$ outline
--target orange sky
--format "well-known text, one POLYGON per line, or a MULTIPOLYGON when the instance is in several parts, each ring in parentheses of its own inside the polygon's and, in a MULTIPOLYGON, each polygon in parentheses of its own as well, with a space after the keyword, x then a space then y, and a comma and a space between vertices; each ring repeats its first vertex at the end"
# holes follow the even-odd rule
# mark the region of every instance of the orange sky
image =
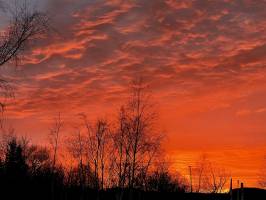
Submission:
POLYGON ((36 142, 42 142, 47 138, 49 122, 57 112, 61 112, 65 120, 70 122, 79 112, 84 112, 92 118, 111 115, 126 95, 127 86, 132 78, 141 76, 150 83, 150 87, 159 106, 160 124, 167 135, 166 148, 178 167, 186 174, 187 166, 194 162, 200 154, 207 153, 213 161, 226 168, 237 179, 244 180, 248 186, 256 186, 258 174, 263 163, 263 159, 266 153, 266 56, 266 2, 254 0, 217 0, 211 1, 189 0, 84 0, 40 0, 42 9, 47 10, 51 17, 53 26, 57 31, 50 34, 49 38, 36 42, 25 57, 23 65, 18 68, 7 67, 1 68, 1 74, 12 83, 15 88, 16 99, 8 100, 7 114, 9 121, 20 134, 28 135, 36 142))

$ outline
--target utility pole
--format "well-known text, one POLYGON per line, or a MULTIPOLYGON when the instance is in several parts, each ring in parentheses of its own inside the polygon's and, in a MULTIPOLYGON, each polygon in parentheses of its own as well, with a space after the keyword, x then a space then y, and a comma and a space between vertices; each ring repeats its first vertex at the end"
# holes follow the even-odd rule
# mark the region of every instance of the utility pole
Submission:
POLYGON ((189 166, 190 182, 191 190, 191 194, 193 192, 192 179, 192 166, 189 166))
POLYGON ((241 200, 244 200, 244 184, 245 183, 241 182, 241 200))
POLYGON ((230 180, 230 192, 229 190, 230 196, 230 200, 233 200, 233 190, 232 181, 232 177, 230 180))
POLYGON ((237 184, 237 189, 238 187, 237 192, 237 200, 240 200, 240 181, 238 179, 237 184))

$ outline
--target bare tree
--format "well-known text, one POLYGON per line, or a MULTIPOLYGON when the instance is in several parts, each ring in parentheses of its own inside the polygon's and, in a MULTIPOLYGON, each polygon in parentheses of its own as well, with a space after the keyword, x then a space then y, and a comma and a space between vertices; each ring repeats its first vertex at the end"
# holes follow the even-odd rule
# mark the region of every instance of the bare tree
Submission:
POLYGON ((85 171, 86 165, 85 167, 86 159, 85 161, 86 151, 86 143, 87 139, 82 133, 81 129, 78 127, 75 128, 75 132, 69 139, 68 137, 67 146, 68 144, 67 148, 73 157, 73 158, 77 160, 77 169, 79 180, 78 179, 79 184, 82 189, 85 187, 86 178, 86 174, 87 172, 85 171))
POLYGON ((196 163, 196 165, 194 169, 194 177, 195 185, 194 187, 196 192, 201 192, 202 188, 203 183, 204 185, 204 180, 206 177, 206 173, 205 175, 207 168, 207 166, 209 162, 207 159, 207 155, 206 154, 202 154, 204 155, 201 155, 199 159, 196 163))
POLYGON ((126 116, 126 112, 123 106, 122 106, 120 110, 118 122, 119 124, 115 132, 112 136, 113 146, 113 151, 115 156, 111 157, 111 164, 112 162, 111 168, 113 172, 113 174, 117 174, 115 178, 117 183, 116 185, 120 188, 124 188, 127 183, 126 183, 128 176, 129 167, 130 163, 130 142, 131 142, 129 138, 129 124, 125 121, 127 121, 126 116))
POLYGON ((104 183, 105 179, 104 177, 106 169, 107 153, 109 133, 109 126, 106 120, 102 119, 99 119, 96 123, 94 127, 91 127, 86 117, 87 116, 83 116, 84 120, 85 128, 86 126, 88 140, 87 143, 87 156, 89 164, 93 168, 94 172, 95 180, 95 188, 98 189, 104 189, 104 183))
POLYGON ((99 172, 101 183, 101 188, 103 191, 104 187, 104 179, 106 163, 106 158, 107 154, 106 152, 107 148, 107 144, 109 135, 109 128, 108 124, 106 120, 98 120, 96 125, 97 129, 96 133, 97 149, 97 154, 99 158, 99 162, 100 174, 99 172))
MULTIPOLYGON (((115 130, 112 136, 113 144, 113 155, 111 162, 111 167, 115 175, 114 180, 119 188, 129 188, 131 192, 133 188, 144 186, 147 174, 160 147, 161 141, 161 135, 158 135, 154 127, 156 120, 156 113, 151 101, 151 97, 147 91, 147 86, 140 80, 139 80, 132 83, 130 97, 126 104, 120 107, 118 122, 115 130)), ((123 198, 123 191, 122 191, 119 198, 123 198)))
POLYGON ((225 169, 217 167, 216 165, 216 167, 212 164, 210 164, 209 167, 209 175, 206 184, 207 188, 206 189, 213 193, 219 193, 223 192, 224 187, 229 180, 229 174, 225 169))
POLYGON ((196 188, 196 192, 204 192, 219 193, 223 192, 223 190, 225 186, 229 180, 230 175, 225 169, 220 167, 212 162, 207 158, 207 155, 203 154, 196 163, 196 165, 193 169, 195 175, 193 176, 195 184, 196 185, 192 185, 196 188))
POLYGON ((266 184, 265 175, 262 177, 260 177, 258 182, 261 187, 264 188, 266 187, 266 184))
POLYGON ((63 126, 63 122, 61 118, 61 114, 59 113, 58 112, 58 116, 54 118, 54 121, 51 128, 50 129, 49 139, 51 147, 52 153, 52 168, 55 169, 57 158, 59 142, 60 136, 60 132, 63 126))
POLYGON ((54 118, 54 121, 50 129, 49 139, 50 141, 52 156, 52 172, 53 172, 51 188, 52 199, 55 199, 55 187, 54 189, 55 183, 55 177, 54 175, 56 171, 57 158, 59 142, 60 137, 59 139, 61 129, 63 125, 63 122, 61 118, 61 114, 59 113, 58 112, 58 116, 54 118))
POLYGON ((109 128, 108 124, 106 120, 98 120, 95 125, 91 125, 88 121, 86 115, 82 114, 81 116, 82 120, 82 125, 78 124, 75 128, 77 132, 71 136, 73 137, 68 138, 68 150, 71 154, 78 162, 77 166, 71 169, 68 174, 68 182, 77 182, 81 188, 81 196, 85 195, 84 190, 87 187, 92 188, 97 191, 97 199, 100 199, 99 191, 104 189, 105 185, 106 164, 108 154, 107 153, 107 144, 109 132, 109 128))
MULTIPOLYGON (((0 11, 5 12, 5 15, 11 15, 9 23, 4 29, 0 31, 0 66, 2 66, 10 61, 14 60, 17 66, 19 59, 23 53, 29 45, 30 41, 34 41, 41 38, 46 34, 49 29, 49 18, 45 13, 32 9, 28 3, 29 2, 25 0, 11 7, 7 5, 0 1, 0 11)), ((0 77, 0 106, 2 111, 5 105, 3 99, 5 99, 13 96, 12 88, 8 81, 4 78, 0 77)))
POLYGON ((13 59, 16 61, 18 61, 19 56, 25 49, 31 40, 37 39, 41 37, 46 33, 48 29, 49 19, 45 13, 31 9, 31 6, 26 2, 28 1, 24 1, 20 4, 16 4, 14 8, 10 9, 11 17, 10 22, 6 29, 1 33, 0 38, 0 66, 1 66, 13 59))
POLYGON ((153 106, 150 100, 151 96, 145 91, 147 87, 142 80, 138 80, 132 83, 132 90, 131 97, 126 107, 127 113, 126 111, 127 116, 126 116, 129 129, 128 128, 129 133, 130 157, 130 164, 129 185, 130 189, 134 187, 136 175, 142 168, 147 172, 153 158, 157 150, 160 145, 160 141, 159 137, 155 137, 153 126, 156 118, 156 114, 153 108, 153 106))
POLYGON ((265 155, 263 164, 259 172, 258 177, 258 183, 261 187, 266 188, 266 157, 265 155))

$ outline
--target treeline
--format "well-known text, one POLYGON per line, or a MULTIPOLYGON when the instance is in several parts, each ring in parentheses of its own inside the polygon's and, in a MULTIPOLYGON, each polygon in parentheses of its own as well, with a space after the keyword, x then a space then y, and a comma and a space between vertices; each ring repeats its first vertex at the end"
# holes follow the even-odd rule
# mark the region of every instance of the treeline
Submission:
POLYGON ((97 178, 94 172, 89 165, 82 164, 84 165, 77 164, 75 167, 68 169, 61 165, 53 166, 53 160, 50 156, 50 152, 45 148, 40 147, 33 145, 29 145, 25 140, 13 138, 10 138, 5 146, 0 165, 0 182, 1 194, 4 199, 49 199, 128 199, 132 196, 144 191, 147 192, 153 191, 160 192, 186 192, 186 187, 179 178, 175 179, 166 171, 156 170, 146 175, 145 185, 140 183, 139 177, 136 178, 136 182, 131 189, 128 184, 123 187, 116 185, 116 183, 102 188, 101 183, 102 185, 101 179, 97 178))
POLYGON ((188 187, 187 181, 180 175, 174 175, 170 173, 167 165, 162 156, 161 149, 162 134, 155 128, 156 118, 156 113, 150 100, 150 96, 145 91, 145 86, 140 82, 136 82, 132 84, 129 100, 120 109, 115 120, 111 123, 106 120, 102 119, 93 124, 88 121, 85 115, 80 115, 82 123, 76 127, 74 133, 65 140, 63 147, 61 144, 64 122, 59 114, 56 118, 50 130, 49 140, 50 144, 49 149, 31 144, 27 139, 19 138, 11 135, 6 137, 2 140, 0 167, 0 187, 4 194, 10 197, 21 197, 29 199, 117 199, 136 199, 139 194, 143 192, 170 192, 183 193, 187 191, 188 187), (65 162, 62 162, 61 155, 58 151, 63 148, 65 162))

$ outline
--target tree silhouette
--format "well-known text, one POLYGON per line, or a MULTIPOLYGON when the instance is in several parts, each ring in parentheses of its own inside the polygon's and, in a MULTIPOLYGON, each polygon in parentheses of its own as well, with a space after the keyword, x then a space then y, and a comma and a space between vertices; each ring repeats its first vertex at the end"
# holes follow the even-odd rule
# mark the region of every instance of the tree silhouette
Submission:
POLYGON ((28 169, 23 151, 22 145, 17 142, 16 138, 12 138, 7 144, 7 149, 4 162, 4 177, 5 183, 4 187, 6 192, 9 192, 11 197, 17 193, 17 192, 22 194, 26 191, 24 189, 28 182, 28 169), (13 192, 15 193, 11 193, 11 190, 15 191, 13 192))
POLYGON ((223 192, 224 186, 228 183, 230 175, 225 169, 220 167, 216 164, 212 162, 208 159, 207 155, 203 154, 205 155, 201 155, 199 159, 196 163, 196 165, 193 169, 193 178, 195 183, 194 187, 196 188, 196 192, 204 192, 219 193, 223 192))
POLYGON ((14 9, 9 10, 9 13, 11 13, 11 18, 10 23, 4 31, 0 38, 0 66, 1 66, 13 59, 17 62, 20 55, 25 49, 31 40, 40 38, 44 34, 47 32, 49 25, 49 19, 46 14, 35 10, 32 10, 26 0, 19 4, 16 4, 14 9))
POLYGON ((14 138, 12 138, 10 142, 9 140, 6 156, 5 161, 6 171, 8 175, 16 177, 21 177, 26 176, 27 170, 26 160, 24 155, 23 154, 23 150, 21 144, 18 144, 16 139, 14 138))
MULTIPOLYGON (((45 13, 32 9, 30 5, 27 0, 23 0, 11 7, 14 8, 6 9, 11 6, 5 6, 1 0, 0 11, 5 12, 5 15, 11 15, 10 22, 5 29, 0 31, 0 67, 13 60, 17 66, 23 53, 30 45, 30 41, 34 41, 39 39, 43 37, 47 33, 49 29, 49 18, 45 13)), ((0 77, 0 85, 1 97, 8 98, 13 96, 12 88, 8 81, 5 80, 5 78, 0 77)), ((1 109, 0 111, 3 112, 5 105, 1 99, 0 105, 1 109)))

